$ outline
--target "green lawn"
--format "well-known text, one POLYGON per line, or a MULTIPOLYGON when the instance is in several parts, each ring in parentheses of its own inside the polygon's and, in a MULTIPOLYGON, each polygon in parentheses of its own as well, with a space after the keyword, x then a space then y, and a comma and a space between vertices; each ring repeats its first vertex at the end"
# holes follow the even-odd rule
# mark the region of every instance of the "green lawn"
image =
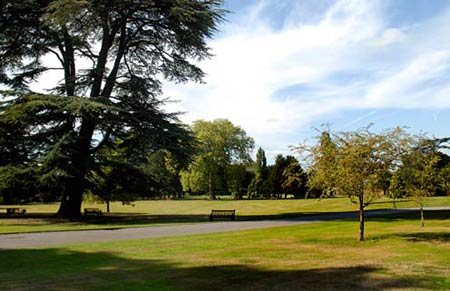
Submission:
MULTIPOLYGON (((318 213, 345 211, 356 211, 356 206, 349 203, 347 198, 335 198, 334 199, 282 200, 218 200, 214 201, 200 200, 155 200, 134 202, 134 206, 118 203, 112 203, 111 209, 112 213, 99 219, 93 218, 83 219, 79 221, 66 221, 55 219, 51 216, 57 211, 59 205, 55 203, 51 204, 36 204, 20 206, 27 209, 27 216, 23 218, 5 218, 4 213, 0 221, 0 233, 10 233, 67 230, 117 228, 143 226, 157 226, 162 224, 175 223, 206 222, 211 209, 236 209, 237 219, 246 220, 276 218, 292 216, 307 215, 318 213)), ((426 206, 435 206, 450 205, 450 197, 435 197, 428 200, 426 206)), ((392 203, 385 199, 371 205, 366 209, 392 208, 392 203)), ((105 204, 84 204, 83 207, 97 207, 106 212, 105 204)), ((397 207, 415 207, 414 202, 398 202, 397 207)))
POLYGON ((358 222, 345 220, 298 226, 215 234, 118 242, 88 244, 29 250, 0 251, 0 281, 3 290, 304 290, 450 290, 450 216, 448 211, 427 213, 427 226, 421 230, 415 213, 379 218, 371 218, 366 222, 367 240, 363 242, 356 242, 358 222))

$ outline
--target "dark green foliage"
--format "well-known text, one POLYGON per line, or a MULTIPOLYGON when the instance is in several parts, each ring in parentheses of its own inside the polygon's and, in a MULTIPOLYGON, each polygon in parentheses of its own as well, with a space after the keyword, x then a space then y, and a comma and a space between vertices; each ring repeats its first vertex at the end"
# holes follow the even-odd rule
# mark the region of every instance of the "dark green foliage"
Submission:
MULTIPOLYGON (((269 167, 269 171, 267 184, 271 194, 277 198, 281 198, 283 194, 284 195, 290 194, 301 193, 305 194, 303 189, 306 185, 301 186, 301 190, 289 182, 285 182, 287 183, 285 187, 283 187, 283 183, 289 178, 292 183, 295 179, 290 179, 290 175, 296 175, 297 170, 303 171, 297 160, 294 156, 289 155, 285 157, 280 154, 275 157, 275 164, 269 167), (285 173, 286 170, 291 164, 296 165, 291 167, 291 169, 285 173), (287 186, 288 183, 291 186, 287 186)), ((304 177, 304 182, 306 182, 306 174, 302 173, 300 176, 304 177)), ((296 197, 299 195, 295 195, 296 197)))
POLYGON ((268 173, 267 162, 264 150, 260 147, 257 152, 255 166, 255 176, 251 182, 248 187, 248 195, 250 199, 258 197, 266 197, 270 194, 269 191, 267 181, 268 173))
POLYGON ((0 193, 2 194, 0 197, 0 202, 8 204, 16 204, 22 202, 29 201, 31 197, 32 197, 38 194, 37 181, 36 175, 32 169, 26 168, 24 169, 16 167, 8 166, 0 167, 0 193))
POLYGON ((163 198, 164 197, 172 197, 181 198, 183 195, 182 187, 179 174, 182 167, 182 161, 177 160, 175 156, 166 150, 161 150, 149 155, 148 162, 144 164, 146 173, 151 176, 155 183, 154 187, 150 188, 153 195, 163 198))
MULTIPOLYGON (((298 161, 294 158, 284 169, 282 175, 282 182, 281 186, 285 194, 286 193, 293 194, 296 199, 306 197, 307 189, 307 176, 298 161)), ((289 155, 286 160, 288 160, 289 155)))
POLYGON ((10 87, 15 92, 3 92, 0 107, 0 167, 15 167, 18 173, 32 168, 42 186, 50 189, 63 199, 59 214, 66 217, 79 217, 82 193, 89 186, 88 175, 102 166, 101 150, 119 151, 128 167, 122 163, 110 163, 107 167, 119 167, 118 171, 136 169, 136 165, 145 162, 148 156, 160 149, 165 149, 181 160, 187 160, 192 152, 192 138, 188 130, 178 122, 177 115, 164 112, 161 108, 165 101, 157 99, 161 92, 160 77, 177 82, 201 81, 204 72, 190 62, 211 56, 205 42, 207 37, 211 37, 224 12, 220 9, 221 1, 180 0, 138 1, 131 0, 115 1, 91 0, 82 1, 64 0, 1 1, 0 9, 0 84, 10 87), (54 95, 41 95, 31 92, 28 85, 48 70, 61 70, 61 81, 51 89, 54 95), (54 56, 61 65, 49 68, 41 59, 45 56, 54 56), (79 62, 90 63, 89 69, 79 69, 79 62))
POLYGON ((248 184, 248 173, 247 168, 245 164, 230 164, 225 170, 225 179, 227 187, 228 192, 231 194, 234 199, 242 199, 242 197, 246 192, 248 184))

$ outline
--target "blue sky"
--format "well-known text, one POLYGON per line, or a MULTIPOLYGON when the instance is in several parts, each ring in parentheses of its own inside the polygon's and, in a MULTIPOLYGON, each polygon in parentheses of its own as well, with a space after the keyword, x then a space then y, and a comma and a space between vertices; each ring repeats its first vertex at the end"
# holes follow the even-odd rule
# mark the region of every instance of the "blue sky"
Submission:
POLYGON ((201 119, 227 118, 244 129, 250 136, 254 137, 257 145, 263 147, 270 158, 279 153, 290 154, 289 146, 312 138, 317 133, 314 129, 325 123, 330 124, 333 131, 352 130, 373 123, 375 130, 399 126, 409 127, 411 132, 425 132, 438 137, 449 136, 450 112, 450 1, 428 0, 355 1, 279 0, 230 0, 225 2, 225 8, 230 11, 216 36, 209 43, 215 57, 198 64, 207 73, 206 84, 165 84, 165 95, 181 101, 172 109, 188 112, 182 118, 185 122, 201 119))

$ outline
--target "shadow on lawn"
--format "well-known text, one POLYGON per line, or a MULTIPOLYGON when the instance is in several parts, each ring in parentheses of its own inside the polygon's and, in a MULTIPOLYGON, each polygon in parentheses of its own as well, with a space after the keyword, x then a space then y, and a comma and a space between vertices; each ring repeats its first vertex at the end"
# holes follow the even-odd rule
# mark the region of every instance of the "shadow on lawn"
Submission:
POLYGON ((419 242, 424 242, 422 241, 431 242, 440 242, 445 243, 450 242, 450 233, 446 232, 422 232, 420 233, 416 233, 402 234, 398 235, 405 238, 410 241, 419 242))
MULTIPOLYGON (((417 211, 407 211, 399 213, 394 214, 390 214, 375 216, 368 218, 370 221, 385 222, 390 222, 398 220, 420 220, 420 213, 417 209, 417 211)), ((424 210, 425 224, 428 219, 441 220, 450 219, 450 210, 424 210)))
POLYGON ((403 238, 408 241, 413 242, 418 242, 441 243, 446 243, 450 242, 450 233, 446 232, 416 232, 414 233, 403 233, 391 234, 378 236, 371 238, 377 240, 381 239, 394 238, 403 238))
MULTIPOLYGON (((2 284, 2 290, 284 290, 386 290, 395 288, 402 289, 412 289, 430 286, 431 279, 405 275, 400 277, 389 275, 382 269, 371 266, 349 266, 351 267, 281 271, 275 270, 263 270, 247 265, 219 265, 213 266, 191 267, 168 261, 123 258, 117 254, 105 252, 91 253, 56 248, 40 250, 20 250, 0 251, 0 280, 2 284)), ((147 249, 139 248, 144 257, 146 252, 152 249, 151 244, 147 249)))

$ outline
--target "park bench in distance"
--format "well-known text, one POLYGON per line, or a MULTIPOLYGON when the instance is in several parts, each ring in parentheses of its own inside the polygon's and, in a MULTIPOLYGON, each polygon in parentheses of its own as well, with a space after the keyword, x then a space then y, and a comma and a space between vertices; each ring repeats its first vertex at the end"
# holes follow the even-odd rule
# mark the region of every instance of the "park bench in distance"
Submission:
POLYGON ((232 210, 211 210, 210 219, 210 221, 213 221, 214 218, 230 218, 231 220, 235 220, 235 211, 234 209, 232 210))
POLYGON ((25 215, 26 213, 26 209, 17 207, 9 207, 5 209, 8 216, 19 215, 25 215))
POLYGON ((100 216, 102 215, 102 211, 98 208, 84 208, 84 214, 85 216, 92 215, 100 216))

